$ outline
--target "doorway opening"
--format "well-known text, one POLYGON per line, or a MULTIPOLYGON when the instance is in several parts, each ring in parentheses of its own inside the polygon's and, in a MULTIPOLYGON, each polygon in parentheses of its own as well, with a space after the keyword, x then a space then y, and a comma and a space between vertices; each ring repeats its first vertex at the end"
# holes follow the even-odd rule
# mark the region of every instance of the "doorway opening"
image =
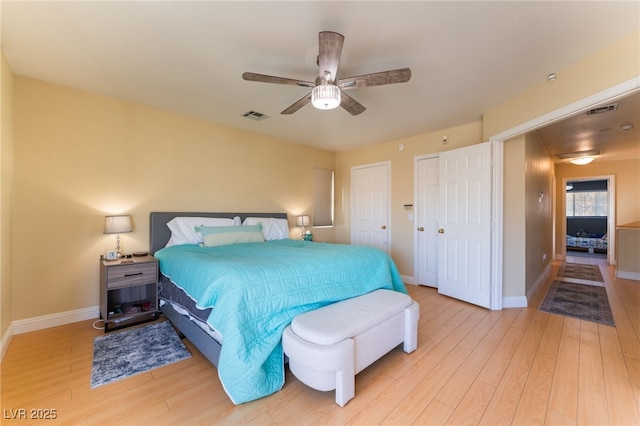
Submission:
POLYGON ((614 176, 603 176, 601 177, 575 178, 566 178, 564 184, 565 189, 563 198, 564 210, 563 224, 565 239, 565 256, 581 256, 607 259, 608 263, 613 262, 613 253, 615 245, 615 190, 614 176))

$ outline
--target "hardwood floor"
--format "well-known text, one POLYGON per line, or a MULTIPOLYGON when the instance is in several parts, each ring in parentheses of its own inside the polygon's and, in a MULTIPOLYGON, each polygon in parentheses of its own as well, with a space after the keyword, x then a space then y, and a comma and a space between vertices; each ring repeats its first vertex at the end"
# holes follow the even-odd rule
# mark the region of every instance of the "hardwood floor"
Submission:
MULTIPOLYGON (((308 388, 288 373, 284 389, 273 395, 238 407, 232 404, 220 385, 215 368, 187 342, 193 358, 94 389, 89 388, 93 341, 102 331, 94 330, 90 321, 14 336, 1 367, 1 386, 2 424, 77 424, 124 425, 227 424, 454 424, 640 425, 640 283, 615 278, 613 269, 601 259, 574 257, 567 261, 600 265, 616 326, 611 327, 542 312, 537 309, 551 280, 535 295, 529 308, 490 311, 439 295, 434 288, 408 286, 411 296, 420 303, 419 346, 413 354, 406 354, 398 347, 356 377, 356 397, 343 408, 334 403, 334 392, 320 392, 308 388), (56 420, 12 419, 19 410, 55 410, 56 420)), ((551 274, 552 278, 559 265, 556 261, 551 274)))

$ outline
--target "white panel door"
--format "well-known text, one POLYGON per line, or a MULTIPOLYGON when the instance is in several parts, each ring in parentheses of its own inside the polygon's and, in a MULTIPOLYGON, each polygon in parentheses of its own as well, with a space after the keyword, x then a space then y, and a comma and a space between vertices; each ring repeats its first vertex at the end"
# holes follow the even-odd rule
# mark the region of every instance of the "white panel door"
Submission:
POLYGON ((439 237, 438 292, 483 307, 490 308, 491 292, 491 144, 488 142, 441 153, 439 157, 439 237))
POLYGON ((388 252, 389 248, 388 240, 389 194, 389 163, 378 163, 377 164, 353 167, 351 171, 352 177, 352 183, 351 187, 352 197, 351 244, 371 246, 388 252))
POLYGON ((417 176, 416 209, 416 216, 415 220, 417 241, 417 260, 416 264, 417 276, 417 284, 438 287, 438 248, 439 236, 438 232, 439 226, 438 216, 439 182, 439 161, 437 157, 418 159, 416 165, 417 176))

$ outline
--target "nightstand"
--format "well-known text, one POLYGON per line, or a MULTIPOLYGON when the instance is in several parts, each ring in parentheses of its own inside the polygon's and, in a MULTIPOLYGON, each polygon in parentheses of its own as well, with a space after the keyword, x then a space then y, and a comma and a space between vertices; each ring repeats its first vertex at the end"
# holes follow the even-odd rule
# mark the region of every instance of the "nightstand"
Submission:
POLYGON ((158 260, 152 256, 141 256, 112 261, 100 260, 100 311, 104 324, 105 332, 156 319, 158 318, 158 292, 157 288, 158 274, 158 260))

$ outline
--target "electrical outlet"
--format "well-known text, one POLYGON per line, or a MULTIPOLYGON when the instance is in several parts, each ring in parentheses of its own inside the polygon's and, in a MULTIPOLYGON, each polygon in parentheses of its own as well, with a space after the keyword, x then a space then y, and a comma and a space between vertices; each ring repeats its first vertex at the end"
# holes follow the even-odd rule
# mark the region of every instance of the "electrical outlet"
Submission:
POLYGON ((542 256, 542 260, 543 264, 545 262, 547 258, 547 254, 545 253, 544 252, 542 256))

